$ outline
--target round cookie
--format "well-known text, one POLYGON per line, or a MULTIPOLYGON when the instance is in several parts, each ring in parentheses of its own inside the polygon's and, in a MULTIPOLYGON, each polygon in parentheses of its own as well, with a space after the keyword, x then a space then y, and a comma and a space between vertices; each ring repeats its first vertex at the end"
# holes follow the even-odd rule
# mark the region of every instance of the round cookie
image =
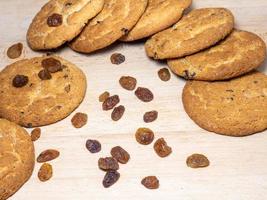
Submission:
POLYGON ((259 72, 254 71, 246 75, 227 81, 208 82, 200 81, 188 81, 183 91, 183 102, 185 110, 191 119, 201 127, 209 131, 230 136, 244 136, 263 131, 263 130, 267 129, 267 76, 259 72))
POLYGON ((45 4, 33 20, 29 28, 27 35, 28 44, 32 49, 37 50, 52 49, 56 48, 60 46, 67 41, 71 40, 75 37, 82 31, 83 27, 87 24, 88 20, 96 16, 102 9, 104 4, 104 0, 51 0, 46 4, 45 4))
POLYGON ((223 41, 217 45, 201 52, 183 58, 175 59, 168 60, 168 64, 171 70, 178 75, 183 77, 187 79, 202 80, 212 81, 217 80, 222 80, 232 78, 246 73, 256 68, 262 64, 266 56, 266 46, 264 42, 261 38, 254 34, 249 32, 235 30, 223 41))
POLYGON ((6 67, 0 74, 0 80, 1 84, 0 93, 0 117, 4 118, 26 127, 33 127, 51 124, 56 122, 68 116, 82 101, 85 95, 86 89, 86 78, 82 71, 73 64, 57 56, 51 56, 47 57, 39 57, 18 61, 6 67))
POLYGON ((70 43, 70 46, 73 50, 84 53, 88 53, 104 48, 108 46, 116 41, 128 32, 137 22, 146 9, 147 4, 147 0, 106 0, 103 10, 87 25, 79 36, 70 43))
POLYGON ((181 20, 172 27, 156 34, 147 41, 145 45, 146 52, 149 57, 153 57, 155 59, 162 59, 184 57, 182 56, 190 55, 213 45, 222 39, 229 34, 232 30, 234 26, 234 18, 232 14, 228 9, 222 8, 204 8, 202 9, 198 9, 191 11, 188 15, 184 16, 181 20))
POLYGON ((126 35, 119 39, 122 41, 132 41, 144 38, 152 35, 169 27, 175 23, 182 17, 183 11, 191 5, 192 1, 193 0, 149 0, 147 9, 138 22, 130 32, 126 35))
POLYGON ((34 146, 27 132, 22 128, 14 123, 8 121, 0 118, 0 179, 0 199, 2 200, 6 199, 15 193, 30 177, 32 173, 34 167, 35 159, 34 150, 34 146))

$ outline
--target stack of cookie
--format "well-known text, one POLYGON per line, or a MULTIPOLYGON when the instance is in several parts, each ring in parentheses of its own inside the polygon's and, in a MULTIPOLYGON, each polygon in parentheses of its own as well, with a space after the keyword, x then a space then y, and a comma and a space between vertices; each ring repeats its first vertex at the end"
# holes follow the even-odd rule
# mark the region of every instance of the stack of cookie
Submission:
POLYGON ((226 135, 237 136, 244 136, 265 130, 267 126, 267 76, 259 72, 253 71, 264 62, 266 55, 266 46, 262 39, 253 33, 234 29, 234 17, 229 9, 221 8, 205 8, 193 10, 172 27, 154 35, 146 42, 145 47, 148 56, 157 59, 167 59, 168 66, 176 74, 188 80, 183 92, 183 101, 184 107, 189 116, 201 127, 207 130, 226 135))

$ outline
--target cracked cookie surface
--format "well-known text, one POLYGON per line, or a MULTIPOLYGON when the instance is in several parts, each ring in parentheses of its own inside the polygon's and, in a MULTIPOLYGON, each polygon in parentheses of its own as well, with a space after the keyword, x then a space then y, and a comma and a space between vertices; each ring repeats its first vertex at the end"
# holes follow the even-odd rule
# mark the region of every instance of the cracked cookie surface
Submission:
POLYGON ((83 27, 87 24, 89 19, 91 19, 97 15, 102 9, 104 4, 104 0, 51 0, 46 4, 42 8, 34 18, 29 28, 27 35, 27 39, 29 44, 31 48, 35 50, 52 49, 56 48, 60 46, 66 42, 71 40, 75 37, 82 31, 83 27))
POLYGON ((56 122, 68 116, 82 101, 85 95, 86 89, 86 78, 82 71, 73 64, 57 56, 45 56, 43 57, 38 57, 19 61, 12 64, 3 69, 0 73, 0 80, 1 84, 0 93, 0 117, 4 118, 26 127, 33 127, 51 124, 56 122), (18 74, 23 77, 27 77, 28 81, 23 83, 22 87, 14 87, 14 81, 18 74), (50 67, 51 74, 47 72, 50 76, 40 76, 40 72, 45 70, 43 64, 45 64, 50 67), (54 66, 62 66, 59 69, 51 67, 49 63, 49 58, 55 60, 54 66))
POLYGON ((4 200, 11 196, 29 179, 32 173, 34 166, 34 161, 35 157, 34 152, 34 147, 29 135, 24 129, 14 123, 8 121, 4 119, 0 119, 0 180, 0 200, 4 200))
POLYGON ((174 59, 168 60, 168 65, 172 71, 178 75, 183 77, 187 79, 202 80, 212 81, 217 80, 222 80, 232 78, 246 73, 258 67, 263 63, 266 56, 266 46, 263 40, 259 37, 253 33, 245 31, 234 30, 228 37, 217 45, 201 52, 182 58, 178 59, 174 59))
POLYGON ((263 131, 267 128, 267 75, 254 71, 246 75, 227 81, 208 82, 200 81, 188 81, 183 91, 183 102, 185 110, 191 119, 202 128, 215 133, 231 136, 244 136, 263 131))

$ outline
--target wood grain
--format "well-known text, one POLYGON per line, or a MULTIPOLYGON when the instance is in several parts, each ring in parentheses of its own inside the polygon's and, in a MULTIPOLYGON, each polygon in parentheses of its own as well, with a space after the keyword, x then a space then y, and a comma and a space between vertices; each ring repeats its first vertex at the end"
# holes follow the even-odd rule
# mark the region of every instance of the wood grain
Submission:
MULTIPOLYGON (((37 172, 40 167, 37 163, 32 178, 24 187, 10 199, 16 200, 36 199, 57 200, 109 199, 124 200, 148 199, 187 200, 199 199, 242 200, 262 200, 267 198, 267 158, 267 132, 241 138, 235 138, 217 135, 203 130, 194 124, 184 112, 181 101, 181 92, 185 82, 173 74, 170 82, 162 82, 157 76, 157 71, 166 64, 153 61, 146 57, 142 42, 131 44, 116 44, 103 51, 88 55, 83 55, 73 52, 67 47, 60 49, 57 53, 81 67, 88 77, 88 90, 85 100, 77 110, 88 113, 88 123, 83 129, 76 129, 71 126, 70 120, 73 115, 56 124, 42 128, 42 136, 35 144, 37 156, 41 151, 50 148, 55 148, 61 152, 61 156, 56 160, 51 162, 54 168, 54 176, 49 182, 41 183, 37 177, 37 172), (108 156, 111 148, 119 144, 130 152, 132 158, 127 165, 121 165, 121 178, 118 183, 108 189, 104 189, 101 184, 104 173, 97 168, 97 161, 100 156, 108 156), (149 127, 156 132, 156 138, 163 136, 173 149, 173 153, 165 159, 160 158, 154 153, 152 145, 148 146, 141 146, 135 141, 134 136, 136 129, 143 126, 149 127), (123 119, 118 122, 113 122, 110 118, 110 112, 103 112, 97 97, 104 91, 108 91, 112 94, 119 94, 121 98, 121 104, 125 105, 126 111, 123 119), (137 78, 139 86, 149 87, 155 93, 155 100, 147 104, 140 102, 133 93, 120 88, 118 80, 123 75, 130 75, 137 78), (210 167, 203 169, 192 169, 187 167, 185 162, 188 155, 196 152, 205 154, 209 159, 211 163, 210 167), (160 189, 153 191, 145 189, 140 183, 141 179, 148 175, 157 175, 160 181, 160 189), (88 138, 101 140, 103 150, 99 154, 93 155, 86 150, 85 143, 88 138), (152 109, 159 110, 159 118, 155 123, 145 124, 142 120, 143 113, 152 109), (110 55, 115 52, 120 52, 126 56, 126 62, 118 66, 112 65, 109 60, 110 55)), ((7 58, 6 51, 9 46, 17 42, 23 42, 25 47, 22 58, 31 57, 45 53, 31 51, 26 44, 25 37, 30 21, 46 0, 12 0, 0 1, 1 22, 0 33, 0 68, 2 69, 13 61, 7 58)), ((226 7, 231 9, 236 17, 236 26, 242 29, 256 32, 267 42, 267 0, 196 0, 191 8, 208 7, 226 7)), ((261 67, 262 71, 267 72, 266 64, 261 67)))

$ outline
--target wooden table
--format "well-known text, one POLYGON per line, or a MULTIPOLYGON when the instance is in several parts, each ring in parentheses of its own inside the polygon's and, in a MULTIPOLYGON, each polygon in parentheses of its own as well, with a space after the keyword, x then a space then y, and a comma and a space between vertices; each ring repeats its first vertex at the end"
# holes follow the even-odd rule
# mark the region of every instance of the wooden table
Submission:
MULTIPOLYGON (((42 137, 35 143, 36 155, 48 148, 54 148, 59 150, 61 154, 59 158, 51 162, 54 168, 54 174, 52 180, 42 184, 37 177, 37 172, 40 166, 38 163, 30 180, 10 199, 17 200, 53 200, 96 200, 100 199, 133 200, 145 199, 186 200, 212 199, 229 200, 260 200, 267 199, 267 132, 243 138, 227 137, 204 131, 192 122, 184 111, 181 100, 181 92, 185 82, 173 74, 170 82, 161 82, 156 74, 159 69, 167 65, 153 61, 146 57, 142 43, 126 44, 116 44, 105 50, 88 56, 76 53, 65 47, 56 53, 80 66, 87 76, 88 82, 88 89, 86 97, 82 104, 75 112, 79 111, 86 112, 89 118, 88 124, 82 129, 74 129, 69 121, 73 115, 56 124, 42 128, 42 137), (121 178, 115 185, 108 189, 104 189, 101 183, 104 173, 97 168, 97 161, 100 156, 108 156, 111 148, 119 144, 130 152, 132 160, 126 165, 121 165, 121 178), (155 131, 156 138, 164 137, 173 149, 173 153, 165 159, 160 158, 153 152, 153 146, 141 146, 135 141, 134 136, 136 129, 143 126, 148 127, 155 131), (122 120, 114 123, 110 118, 110 112, 103 112, 97 98, 104 90, 121 96, 121 102, 126 108, 126 112, 122 120), (147 104, 140 102, 133 93, 122 89, 119 85, 118 80, 123 75, 130 75, 137 78, 139 86, 149 87, 155 93, 155 100, 147 104), (208 156, 211 163, 210 167, 202 169, 192 169, 187 167, 185 161, 188 155, 196 152, 202 153, 208 156), (160 181, 160 189, 152 191, 144 188, 140 183, 141 178, 148 175, 157 175, 160 181), (102 146, 101 153, 93 155, 86 150, 85 143, 88 138, 101 140, 102 146), (143 113, 152 109, 159 110, 159 118, 155 123, 145 124, 142 119, 143 113), (126 62, 118 66, 112 65, 109 60, 110 55, 115 52, 120 52, 126 56, 126 62)), ((7 48, 16 42, 23 42, 24 46, 23 58, 37 56, 43 53, 33 52, 27 47, 25 37, 27 29, 33 17, 46 0, 0 0, 1 21, 0 34, 0 69, 14 61, 8 59, 6 55, 7 48)), ((236 24, 238 28, 256 32, 267 42, 267 0, 261 0, 196 0, 191 8, 208 7, 226 7, 231 9, 236 17, 236 24)), ((260 70, 267 72, 266 64, 260 70)))

